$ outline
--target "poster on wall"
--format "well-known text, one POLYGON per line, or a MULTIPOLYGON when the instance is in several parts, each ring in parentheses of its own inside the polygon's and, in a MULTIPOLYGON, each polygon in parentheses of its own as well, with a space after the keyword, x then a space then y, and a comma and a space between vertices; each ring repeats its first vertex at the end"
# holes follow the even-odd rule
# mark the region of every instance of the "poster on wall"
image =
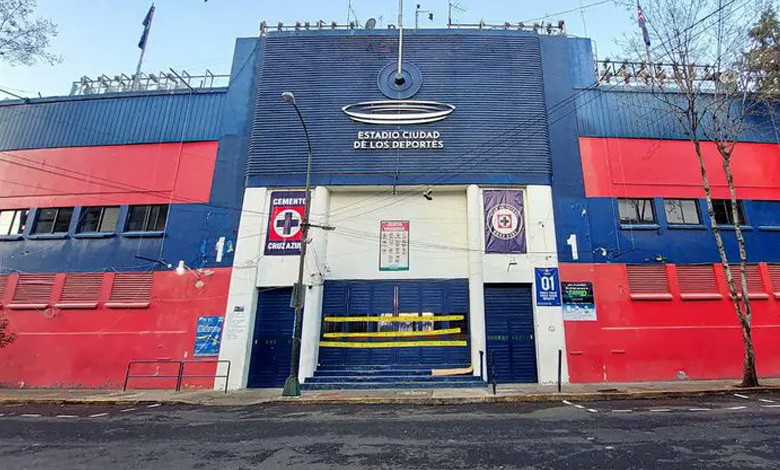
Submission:
POLYGON ((592 282, 561 282, 563 302, 563 319, 566 321, 596 321, 597 317, 594 296, 593 286, 592 282))
POLYGON ((535 276, 536 296, 537 306, 561 306, 561 301, 559 277, 559 273, 557 268, 535 268, 535 276))
POLYGON ((484 200, 485 222, 485 253, 527 253, 524 217, 524 196, 522 190, 485 190, 483 194, 484 200))
POLYGON ((410 221, 380 221, 380 256, 379 271, 409 271, 409 241, 410 221))
POLYGON ((194 348, 194 357, 213 356, 218 356, 220 349, 223 321, 223 316, 207 316, 198 318, 194 348))
POLYGON ((269 256, 292 255, 300 255, 301 245, 301 238, 306 196, 305 191, 273 191, 271 195, 270 213, 264 254, 269 256))

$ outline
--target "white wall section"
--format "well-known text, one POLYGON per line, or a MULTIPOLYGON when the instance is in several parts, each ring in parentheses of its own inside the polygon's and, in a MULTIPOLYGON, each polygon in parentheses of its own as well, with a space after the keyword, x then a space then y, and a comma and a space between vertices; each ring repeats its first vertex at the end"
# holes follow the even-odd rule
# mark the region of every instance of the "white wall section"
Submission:
MULTIPOLYGON (((228 384, 228 390, 244 389, 247 384, 252 347, 258 292, 256 287, 258 274, 257 266, 258 258, 262 252, 262 244, 268 221, 267 210, 267 191, 263 188, 249 188, 245 190, 230 285, 219 359, 231 361, 231 374, 228 384)), ((215 379, 215 389, 222 389, 225 385, 225 379, 215 379)))

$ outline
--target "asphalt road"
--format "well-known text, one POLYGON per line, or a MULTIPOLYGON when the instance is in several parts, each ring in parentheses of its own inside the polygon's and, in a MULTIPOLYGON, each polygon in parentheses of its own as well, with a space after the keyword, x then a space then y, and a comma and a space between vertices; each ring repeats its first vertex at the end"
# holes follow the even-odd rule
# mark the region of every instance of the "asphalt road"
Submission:
POLYGON ((780 394, 734 396, 728 395, 690 399, 619 401, 582 403, 496 404, 448 406, 350 405, 333 406, 286 404, 237 408, 198 407, 146 404, 131 408, 114 406, 0 405, 0 469, 112 469, 365 469, 649 469, 780 469, 780 394))

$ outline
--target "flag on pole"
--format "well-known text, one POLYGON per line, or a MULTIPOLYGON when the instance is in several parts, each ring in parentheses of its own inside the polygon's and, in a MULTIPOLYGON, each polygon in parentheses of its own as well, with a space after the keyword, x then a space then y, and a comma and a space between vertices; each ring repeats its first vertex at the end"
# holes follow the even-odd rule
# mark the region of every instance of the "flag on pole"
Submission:
POLYGON ((154 16, 155 10, 154 4, 152 4, 143 22, 144 30, 137 46, 141 49, 145 49, 152 22, 154 16))
POLYGON ((638 24, 642 31, 643 37, 644 42, 646 47, 650 48, 650 39, 648 31, 646 25, 646 18, 644 14, 643 10, 638 0, 637 1, 637 6, 638 24))

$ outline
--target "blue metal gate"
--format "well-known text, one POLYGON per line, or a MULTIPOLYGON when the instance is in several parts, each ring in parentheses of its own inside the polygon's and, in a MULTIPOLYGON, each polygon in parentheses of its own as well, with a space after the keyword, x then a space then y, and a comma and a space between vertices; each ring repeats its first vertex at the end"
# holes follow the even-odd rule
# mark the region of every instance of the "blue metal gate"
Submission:
POLYGON ((531 286, 512 284, 486 284, 484 290, 488 359, 493 364, 496 383, 538 383, 536 352, 535 348, 532 291, 531 286))
POLYGON ((269 290, 260 290, 255 323, 254 337, 248 381, 248 387, 282 387, 290 371, 291 349, 291 341, 294 318, 294 309, 289 306, 292 293, 292 288, 280 288, 269 290))
POLYGON ((468 285, 466 280, 393 280, 389 281, 328 281, 325 285, 323 304, 323 336, 319 356, 319 366, 422 365, 448 365, 464 367, 471 363, 468 342, 468 285), (370 321, 344 321, 349 317, 367 317, 370 321), (394 342, 407 344, 403 347, 394 347, 390 344, 394 342), (434 330, 451 332, 439 336, 434 330), (376 343, 386 343, 389 347, 377 347, 376 343), (392 321, 378 321, 382 318, 395 319, 392 321), (439 318, 452 318, 445 322, 439 318), (408 322, 399 320, 410 318, 408 322))

